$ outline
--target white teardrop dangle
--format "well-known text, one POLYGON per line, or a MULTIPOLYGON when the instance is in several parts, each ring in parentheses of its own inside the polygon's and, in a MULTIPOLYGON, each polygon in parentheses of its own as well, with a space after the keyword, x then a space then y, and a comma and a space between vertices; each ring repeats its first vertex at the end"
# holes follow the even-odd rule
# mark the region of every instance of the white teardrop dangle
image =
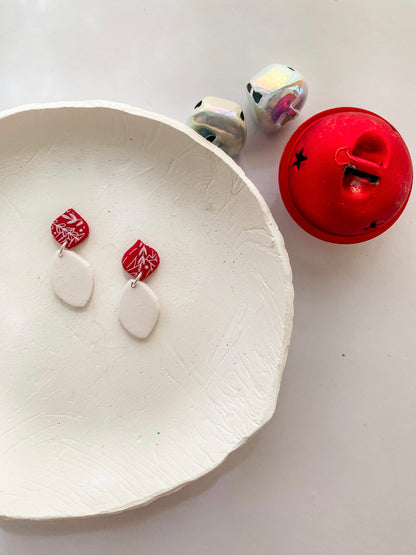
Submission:
POLYGON ((55 220, 51 226, 52 235, 61 246, 54 256, 51 271, 51 285, 55 295, 67 304, 71 306, 80 308, 86 306, 90 299, 93 291, 94 283, 94 278, 91 266, 80 256, 69 249, 77 245, 85 239, 89 233, 89 228, 87 223, 74 209, 69 209, 55 220))
POLYGON ((150 287, 142 281, 150 275, 158 266, 160 261, 158 253, 139 239, 124 255, 122 259, 122 264, 124 268, 134 279, 129 280, 125 286, 121 298, 118 313, 119 320, 123 327, 130 333, 137 338, 144 339, 150 335, 157 321, 160 311, 160 305, 157 297, 150 287))
POLYGON ((118 314, 120 322, 126 330, 136 337, 143 339, 149 336, 155 325, 160 312, 160 305, 157 297, 148 285, 139 281, 140 277, 128 281, 124 288, 120 302, 118 314))
POLYGON ((66 303, 71 306, 80 308, 86 306, 90 299, 93 291, 94 281, 93 272, 91 266, 82 257, 75 253, 66 249, 63 245, 56 253, 53 259, 51 271, 51 282, 52 288, 57 297, 66 303))

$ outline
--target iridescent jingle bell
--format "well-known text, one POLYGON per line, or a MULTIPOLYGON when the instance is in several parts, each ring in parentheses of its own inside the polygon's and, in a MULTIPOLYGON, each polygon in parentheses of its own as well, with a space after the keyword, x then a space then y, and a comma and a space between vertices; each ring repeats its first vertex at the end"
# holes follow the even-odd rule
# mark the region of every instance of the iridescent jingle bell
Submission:
POLYGON ((264 68, 253 77, 247 85, 247 90, 252 111, 256 120, 265 131, 270 132, 276 131, 284 126, 293 119, 297 117, 307 98, 307 86, 303 76, 292 68, 288 66, 277 64, 273 64, 264 68))
POLYGON ((238 155, 245 143, 247 133, 244 115, 241 107, 235 102, 225 99, 214 97, 206 97, 197 103, 192 113, 187 121, 187 125, 193 129, 199 134, 209 141, 219 147, 229 155, 234 156, 238 155))

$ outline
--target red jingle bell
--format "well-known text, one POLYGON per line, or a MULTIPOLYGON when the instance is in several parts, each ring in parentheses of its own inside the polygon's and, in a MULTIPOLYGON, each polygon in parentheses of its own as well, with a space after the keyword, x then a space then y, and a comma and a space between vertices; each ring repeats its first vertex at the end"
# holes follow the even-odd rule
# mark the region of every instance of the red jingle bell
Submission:
POLYGON ((279 169, 279 183, 283 202, 293 218, 303 229, 319 239, 335 243, 359 243, 380 235, 396 221, 404 209, 411 191, 413 175, 410 154, 401 136, 391 124, 374 113, 356 108, 336 108, 319 113, 303 123, 291 137, 283 153, 279 169))

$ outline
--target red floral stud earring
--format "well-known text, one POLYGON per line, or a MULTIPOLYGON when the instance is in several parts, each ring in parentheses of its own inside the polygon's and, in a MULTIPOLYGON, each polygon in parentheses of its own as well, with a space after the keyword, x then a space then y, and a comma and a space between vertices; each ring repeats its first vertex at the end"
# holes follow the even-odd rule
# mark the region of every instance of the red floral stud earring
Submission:
POLYGON ((51 226, 51 232, 56 241, 61 245, 61 248, 57 251, 53 260, 51 271, 51 283, 53 291, 61 300, 70 305, 76 307, 84 307, 90 299, 92 294, 94 283, 92 268, 82 257, 70 250, 79 244, 87 238, 89 234, 89 227, 87 223, 76 211, 71 208, 54 220, 51 226))
POLYGON ((143 339, 149 335, 153 329, 159 315, 160 309, 159 301, 153 291, 143 281, 158 267, 160 260, 158 253, 154 249, 138 240, 131 248, 127 250, 122 259, 123 268, 134 278, 127 282, 122 294, 118 314, 120 322, 126 330, 136 337, 143 339))

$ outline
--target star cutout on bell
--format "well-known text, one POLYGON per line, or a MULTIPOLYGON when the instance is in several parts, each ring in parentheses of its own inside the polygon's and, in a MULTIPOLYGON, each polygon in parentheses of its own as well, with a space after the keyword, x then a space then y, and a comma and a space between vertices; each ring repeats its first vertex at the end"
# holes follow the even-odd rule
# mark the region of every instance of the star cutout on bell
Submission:
POLYGON ((309 158, 303 155, 304 148, 303 148, 297 153, 295 153, 296 159, 296 160, 293 164, 293 166, 297 166, 298 172, 300 169, 300 165, 309 158))

